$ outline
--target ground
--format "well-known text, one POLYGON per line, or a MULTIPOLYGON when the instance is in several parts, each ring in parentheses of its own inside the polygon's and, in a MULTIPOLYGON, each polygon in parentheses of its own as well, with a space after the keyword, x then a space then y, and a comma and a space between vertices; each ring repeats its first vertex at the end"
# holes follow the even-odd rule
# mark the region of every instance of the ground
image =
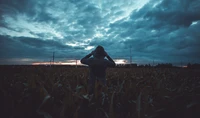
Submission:
POLYGON ((25 117, 34 118, 79 118, 83 117, 94 118, 148 118, 167 118, 172 117, 181 118, 200 117, 200 113, 198 111, 200 108, 200 70, 196 69, 180 68, 108 68, 106 77, 107 81, 107 86, 105 87, 97 82, 95 86, 95 94, 89 97, 87 84, 89 73, 88 67, 82 67, 52 66, 53 67, 45 66, 0 66, 0 96, 1 106, 3 110, 1 114, 5 118, 21 118, 25 117))

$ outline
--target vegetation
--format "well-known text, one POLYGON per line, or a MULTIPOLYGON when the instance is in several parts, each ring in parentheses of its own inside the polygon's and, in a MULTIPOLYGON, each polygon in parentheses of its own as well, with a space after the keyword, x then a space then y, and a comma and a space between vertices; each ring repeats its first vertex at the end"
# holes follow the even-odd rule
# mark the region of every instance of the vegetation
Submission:
POLYGON ((87 95, 87 82, 89 74, 89 70, 85 67, 78 68, 61 66, 48 67, 44 66, 0 66, 0 100, 2 109, 1 114, 5 118, 65 118, 122 118, 169 118, 173 117, 180 118, 189 118, 200 117, 199 108, 200 110, 200 70, 196 69, 170 68, 111 68, 107 69, 107 86, 103 87, 100 82, 96 82, 95 89, 95 94, 92 96, 87 95))

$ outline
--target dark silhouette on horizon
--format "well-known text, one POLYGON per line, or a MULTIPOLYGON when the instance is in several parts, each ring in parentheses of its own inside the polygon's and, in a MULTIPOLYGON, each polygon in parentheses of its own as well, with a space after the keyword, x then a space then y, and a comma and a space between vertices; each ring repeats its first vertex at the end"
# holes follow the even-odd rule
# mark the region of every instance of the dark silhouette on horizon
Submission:
POLYGON ((106 83, 106 71, 107 67, 114 67, 116 65, 112 58, 108 55, 102 46, 97 46, 96 49, 89 54, 82 58, 81 61, 82 64, 85 64, 89 66, 90 73, 89 80, 88 85, 89 83, 89 93, 90 95, 94 93, 94 89, 95 83, 96 80, 101 82, 105 87, 106 83), (106 57, 107 59, 104 58, 106 57), (92 56, 94 57, 91 57, 92 56))

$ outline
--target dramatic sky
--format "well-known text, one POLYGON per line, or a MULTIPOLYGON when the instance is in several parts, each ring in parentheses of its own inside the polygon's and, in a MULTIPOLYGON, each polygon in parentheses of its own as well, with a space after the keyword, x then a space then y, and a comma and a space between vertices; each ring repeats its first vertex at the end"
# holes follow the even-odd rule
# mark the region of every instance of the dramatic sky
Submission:
POLYGON ((132 61, 134 63, 143 64, 155 62, 156 63, 161 63, 163 62, 176 64, 192 62, 200 63, 200 0, 0 0, 0 64, 29 64, 37 62, 49 62, 52 58, 53 51, 55 54, 55 62, 73 62, 74 59, 80 59, 87 54, 94 50, 97 45, 102 45, 110 56, 114 59, 126 60, 129 64, 130 54, 131 49, 132 61))

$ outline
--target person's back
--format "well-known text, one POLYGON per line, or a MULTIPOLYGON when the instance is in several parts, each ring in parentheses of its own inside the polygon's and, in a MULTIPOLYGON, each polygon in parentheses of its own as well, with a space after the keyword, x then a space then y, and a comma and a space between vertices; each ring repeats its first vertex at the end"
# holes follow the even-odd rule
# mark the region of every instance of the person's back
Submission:
POLYGON ((81 59, 81 63, 84 64, 88 65, 90 70, 89 84, 90 88, 90 94, 94 92, 91 91, 93 91, 94 85, 96 80, 100 80, 105 86, 106 84, 106 78, 105 80, 106 74, 106 68, 109 67, 113 67, 115 66, 115 62, 112 59, 104 50, 102 46, 98 46, 93 52, 87 55, 83 58, 81 59), (91 59, 90 57, 93 55, 93 56, 91 59), (103 58, 107 57, 107 59, 105 59, 103 58))

